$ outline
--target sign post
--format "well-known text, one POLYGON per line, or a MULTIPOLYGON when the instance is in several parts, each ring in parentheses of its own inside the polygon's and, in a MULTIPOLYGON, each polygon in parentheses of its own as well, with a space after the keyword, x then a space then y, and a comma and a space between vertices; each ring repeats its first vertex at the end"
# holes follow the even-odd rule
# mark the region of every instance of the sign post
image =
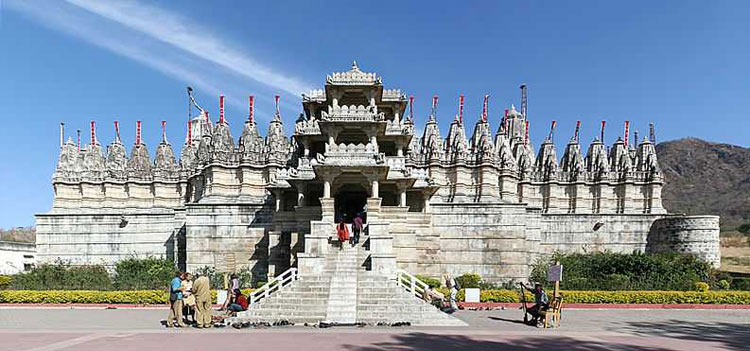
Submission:
POLYGON ((562 275, 563 267, 558 260, 554 265, 549 268, 548 273, 548 281, 554 281, 555 283, 554 287, 553 298, 557 298, 559 291, 559 284, 562 279, 562 275))

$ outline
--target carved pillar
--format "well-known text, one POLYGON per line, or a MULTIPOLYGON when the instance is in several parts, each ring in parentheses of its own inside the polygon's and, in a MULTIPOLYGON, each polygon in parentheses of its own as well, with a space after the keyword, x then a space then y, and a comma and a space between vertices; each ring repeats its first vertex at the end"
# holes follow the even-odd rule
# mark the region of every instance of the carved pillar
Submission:
POLYGON ((331 197, 331 180, 327 178, 323 180, 324 189, 323 187, 323 198, 328 199, 332 198, 331 197))
POLYGON ((403 184, 397 184, 397 189, 399 193, 399 206, 404 207, 408 206, 407 205, 407 199, 406 186, 403 184))
POLYGON ((427 193, 423 193, 423 197, 424 201, 423 210, 424 213, 428 213, 431 212, 430 205, 430 197, 427 193))
POLYGON ((374 198, 379 198, 379 183, 377 179, 373 179, 371 182, 371 197, 374 198))
POLYGON ((278 212, 281 210, 282 191, 279 189, 275 189, 273 190, 272 191, 274 196, 275 202, 275 211, 278 212))

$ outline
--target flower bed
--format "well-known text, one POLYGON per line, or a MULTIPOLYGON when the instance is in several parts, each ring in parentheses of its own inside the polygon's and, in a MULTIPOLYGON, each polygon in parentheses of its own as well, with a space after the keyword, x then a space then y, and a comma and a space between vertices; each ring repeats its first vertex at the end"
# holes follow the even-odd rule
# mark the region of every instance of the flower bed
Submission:
MULTIPOLYGON (((46 303, 55 304, 73 303, 78 304, 165 304, 168 300, 168 293, 164 290, 109 291, 74 290, 0 290, 0 303, 33 303, 42 304, 46 303)), ((213 302, 216 302, 216 291, 212 291, 213 302)), ((244 289, 243 294, 249 294, 253 289, 244 289)))

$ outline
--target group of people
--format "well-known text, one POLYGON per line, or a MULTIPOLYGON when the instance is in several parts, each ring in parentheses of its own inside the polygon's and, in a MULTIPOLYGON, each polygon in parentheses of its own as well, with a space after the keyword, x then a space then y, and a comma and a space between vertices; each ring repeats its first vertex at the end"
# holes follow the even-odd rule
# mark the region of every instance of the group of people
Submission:
POLYGON ((220 310, 226 310, 230 314, 246 310, 249 304, 246 296, 243 295, 240 288, 240 284, 238 276, 235 274, 230 275, 230 287, 228 295, 226 300, 220 310))
POLYGON ((352 218, 350 223, 347 223, 346 218, 343 216, 336 226, 336 230, 340 245, 340 249, 343 249, 344 243, 348 242, 352 246, 358 244, 360 239, 361 234, 364 228, 364 222, 362 214, 358 213, 352 218))
POLYGON ((212 301, 209 278, 205 276, 201 276, 193 281, 191 273, 177 271, 169 286, 169 296, 170 310, 166 323, 166 327, 187 327, 188 316, 192 318, 192 323, 199 328, 210 328, 212 323, 212 301))

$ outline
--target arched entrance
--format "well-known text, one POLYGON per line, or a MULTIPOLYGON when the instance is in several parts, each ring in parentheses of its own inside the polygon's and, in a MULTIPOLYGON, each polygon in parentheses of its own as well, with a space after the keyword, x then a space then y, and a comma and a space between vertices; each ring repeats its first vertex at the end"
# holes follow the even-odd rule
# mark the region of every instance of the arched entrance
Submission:
POLYGON ((350 183, 341 185, 336 193, 334 206, 336 216, 335 220, 338 222, 343 219, 348 223, 350 223, 356 214, 362 215, 364 220, 364 215, 365 207, 368 196, 367 192, 362 185, 354 183, 350 183))

